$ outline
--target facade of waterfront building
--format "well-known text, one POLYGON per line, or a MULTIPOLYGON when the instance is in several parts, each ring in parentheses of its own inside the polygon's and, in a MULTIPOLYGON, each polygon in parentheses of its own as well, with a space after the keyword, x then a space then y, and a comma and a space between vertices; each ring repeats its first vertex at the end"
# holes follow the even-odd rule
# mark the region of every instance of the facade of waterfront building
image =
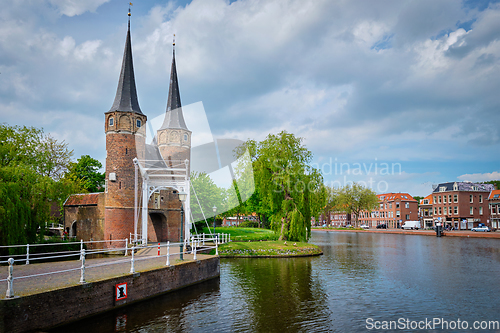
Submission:
POLYGON ((491 191, 495 189, 493 184, 483 184, 467 182, 449 182, 447 183, 442 183, 436 186, 432 193, 433 220, 434 225, 439 222, 445 227, 449 227, 461 230, 469 230, 477 226, 481 223, 489 225, 490 211, 488 204, 488 198, 491 191))
POLYGON ((421 222, 421 226, 424 228, 429 228, 433 227, 433 211, 432 200, 433 196, 432 195, 428 195, 428 196, 420 200, 420 204, 418 209, 419 211, 419 218, 421 222))
MULTIPOLYGON (((181 104, 175 61, 175 42, 172 62, 169 91, 164 121, 151 144, 146 144, 146 127, 147 117, 140 109, 136 91, 129 21, 122 66, 115 98, 111 109, 105 113, 104 124, 106 139, 105 194, 81 194, 69 196, 64 205, 65 214, 64 225, 69 235, 84 240, 103 240, 111 242, 102 245, 106 247, 114 247, 111 241, 132 238, 136 233, 139 240, 146 231, 141 229, 141 209, 135 215, 135 208, 141 206, 142 180, 140 173, 136 176, 135 158, 144 163, 152 163, 162 168, 178 168, 178 163, 185 165, 189 175, 189 167, 191 140, 191 134, 184 121, 181 104)), ((181 204, 176 189, 154 190, 148 201, 147 232, 147 242, 180 241, 181 225, 181 204)))
POLYGON ((494 190, 490 192, 488 199, 490 215, 490 221, 491 229, 497 230, 500 229, 500 189, 498 190, 494 190))
POLYGON ((364 224, 370 227, 375 227, 380 224, 386 224, 388 228, 399 228, 406 221, 413 221, 418 220, 418 202, 412 196, 407 193, 386 193, 377 195, 379 199, 379 208, 371 211, 362 211, 358 219, 358 224, 364 224))

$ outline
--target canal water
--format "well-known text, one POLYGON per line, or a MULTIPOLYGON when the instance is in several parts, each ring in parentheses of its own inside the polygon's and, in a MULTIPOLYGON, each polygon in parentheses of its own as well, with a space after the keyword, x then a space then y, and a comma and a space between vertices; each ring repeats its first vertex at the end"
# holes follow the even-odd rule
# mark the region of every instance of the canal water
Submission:
POLYGON ((500 240, 471 238, 418 236, 412 235, 313 231, 311 242, 320 246, 325 254, 317 257, 269 259, 221 259, 221 274, 220 278, 55 329, 51 332, 90 332, 94 333, 133 332, 364 332, 392 324, 393 331, 416 331, 416 324, 426 331, 463 331, 500 332, 495 329, 479 330, 487 321, 500 321, 500 240), (478 330, 471 328, 477 320, 478 330), (458 330, 467 324, 468 330, 458 330))

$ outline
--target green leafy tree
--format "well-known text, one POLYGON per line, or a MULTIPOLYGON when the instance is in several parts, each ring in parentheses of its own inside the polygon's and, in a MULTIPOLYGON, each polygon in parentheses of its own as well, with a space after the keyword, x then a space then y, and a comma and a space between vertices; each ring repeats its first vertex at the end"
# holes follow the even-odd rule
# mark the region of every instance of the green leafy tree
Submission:
POLYGON ((98 172, 102 168, 102 164, 97 160, 93 158, 88 155, 82 155, 76 162, 72 162, 69 164, 68 171, 65 176, 66 179, 78 184, 83 190, 91 193, 104 191, 105 173, 98 172))
POLYGON ((358 183, 353 183, 337 189, 331 189, 330 191, 329 204, 338 211, 343 211, 354 216, 355 220, 353 221, 356 227, 358 224, 358 219, 360 212, 365 210, 369 211, 378 208, 378 197, 374 191, 361 185, 358 183))
POLYGON ((72 153, 64 142, 59 142, 47 135, 43 135, 43 130, 31 127, 11 126, 4 124, 0 124, 0 244, 5 245, 37 242, 41 240, 45 223, 50 221, 50 202, 61 203, 71 191, 78 188, 73 183, 60 180, 66 170, 72 153), (42 232, 37 234, 39 228, 42 232))
POLYGON ((326 201, 326 193, 322 184, 323 179, 319 171, 309 165, 313 154, 301 143, 304 140, 284 131, 276 135, 268 135, 264 141, 260 142, 250 140, 239 150, 248 149, 252 161, 256 192, 260 199, 248 204, 259 203, 252 207, 268 214, 272 229, 278 233, 280 240, 306 241, 310 238, 311 222, 312 215, 317 218, 326 201))
POLYGON ((191 212, 194 223, 196 223, 196 228, 202 228, 206 226, 205 217, 210 226, 213 221, 208 219, 213 218, 213 208, 215 205, 220 213, 223 209, 226 194, 224 189, 218 187, 211 177, 205 173, 192 172, 190 178, 191 182, 190 201, 191 212))

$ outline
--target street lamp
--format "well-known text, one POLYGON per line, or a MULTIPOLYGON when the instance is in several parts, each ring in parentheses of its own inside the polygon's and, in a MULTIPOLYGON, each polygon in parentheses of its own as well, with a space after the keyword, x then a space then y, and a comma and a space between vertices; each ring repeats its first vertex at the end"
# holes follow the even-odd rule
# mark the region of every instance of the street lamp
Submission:
POLYGON ((214 205, 212 209, 213 209, 214 215, 214 220, 213 224, 214 232, 214 238, 215 240, 215 235, 216 219, 216 214, 215 214, 217 209, 218 208, 214 205))
POLYGON ((183 237, 184 217, 184 212, 183 205, 187 197, 187 193, 186 193, 182 191, 178 194, 179 199, 181 202, 181 214, 180 233, 180 260, 183 260, 183 250, 184 242, 183 237))

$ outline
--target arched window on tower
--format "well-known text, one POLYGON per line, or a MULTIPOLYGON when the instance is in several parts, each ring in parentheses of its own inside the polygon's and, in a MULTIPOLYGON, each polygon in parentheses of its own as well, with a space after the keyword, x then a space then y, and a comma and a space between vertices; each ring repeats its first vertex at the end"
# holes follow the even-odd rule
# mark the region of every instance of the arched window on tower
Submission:
POLYGON ((111 117, 109 119, 109 126, 114 126, 114 119, 115 118, 111 117))
POLYGON ((187 142, 188 140, 188 135, 186 134, 184 134, 184 141, 187 142))
POLYGON ((141 121, 142 120, 138 119, 137 118, 136 123, 137 128, 140 128, 141 126, 141 121))

